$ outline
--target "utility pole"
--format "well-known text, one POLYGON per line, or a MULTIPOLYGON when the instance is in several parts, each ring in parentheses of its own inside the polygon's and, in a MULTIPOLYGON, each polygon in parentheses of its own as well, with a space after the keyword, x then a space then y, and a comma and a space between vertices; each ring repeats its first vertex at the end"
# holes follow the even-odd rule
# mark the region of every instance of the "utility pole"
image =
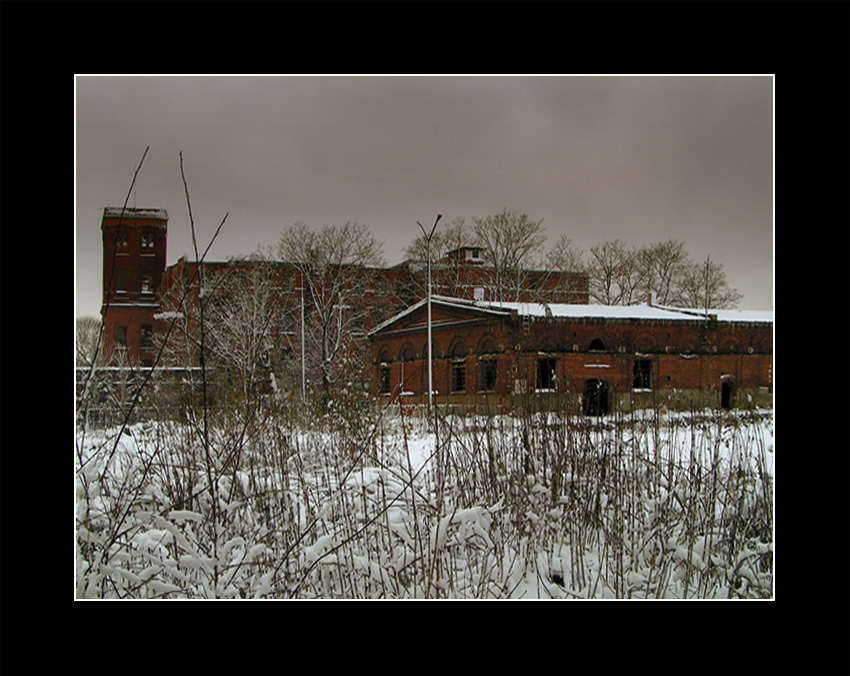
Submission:
MULTIPOLYGON (((426 239, 427 261, 427 329, 428 351, 428 409, 434 426, 435 440, 435 448, 437 469, 436 494, 439 513, 442 517, 442 486, 443 480, 442 465, 437 424, 433 403, 432 358, 432 326, 431 303, 432 288, 431 283, 431 241, 438 222, 443 215, 438 214, 429 234, 417 220, 417 223, 426 239)), ((436 573, 438 583, 440 579, 440 570, 439 559, 435 557, 436 573)), ((439 585, 436 589, 437 598, 440 598, 439 585)))
POLYGON ((305 311, 304 298, 305 285, 302 270, 299 275, 300 279, 300 295, 300 327, 301 359, 301 395, 302 401, 306 401, 306 374, 305 351, 305 319, 304 315, 305 311))
POLYGON ((417 224, 421 229, 426 240, 427 260, 427 329, 428 351, 428 397, 429 413, 433 411, 433 392, 432 369, 432 331, 431 298, 432 291, 431 284, 431 240, 435 231, 438 222, 443 215, 438 214, 429 234, 425 229, 417 220, 417 224))

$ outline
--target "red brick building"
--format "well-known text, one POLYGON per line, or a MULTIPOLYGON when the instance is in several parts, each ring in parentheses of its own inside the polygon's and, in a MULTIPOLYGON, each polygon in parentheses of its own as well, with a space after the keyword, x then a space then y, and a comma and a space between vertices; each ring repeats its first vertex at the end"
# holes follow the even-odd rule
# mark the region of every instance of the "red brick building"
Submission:
POLYGON ((160 327, 154 316, 160 310, 159 291, 166 262, 167 227, 168 217, 166 211, 161 209, 125 209, 108 207, 104 209, 101 225, 103 248, 103 299, 101 311, 104 323, 102 343, 102 353, 106 362, 127 365, 150 365, 153 359, 154 337, 160 327))
MULTIPOLYGON (((588 306, 588 277, 582 274, 518 270, 509 283, 496 279, 481 247, 461 247, 433 264, 433 380, 437 401, 467 408, 510 409, 530 398, 566 398, 590 413, 623 410, 660 403, 669 406, 744 406, 769 404, 772 396, 772 314, 716 310, 707 313, 647 305, 628 307, 588 306)), ((200 291, 198 264, 182 259, 166 269, 167 213, 161 209, 107 208, 103 211, 103 355, 106 365, 152 366, 166 334, 169 348, 163 352, 162 366, 194 367, 199 363, 197 323, 191 308, 197 307, 200 291)), ((358 369, 376 397, 422 402, 427 398, 426 266, 412 260, 389 268, 347 268, 344 274, 363 283, 350 285, 337 303, 350 319, 351 354, 370 354, 358 369)), ((301 359, 301 326, 310 322, 309 299, 304 298, 305 283, 295 266, 282 261, 204 262, 203 269, 209 288, 222 289, 217 280, 241 276, 254 278, 246 288, 269 287, 269 300, 284 310, 275 316, 273 349, 288 360, 301 359)), ((227 303, 227 294, 220 294, 217 303, 227 303)))
MULTIPOLYGON (((199 362, 196 310, 200 291, 199 265, 183 258, 166 268, 167 214, 163 209, 126 209, 106 207, 102 217, 103 255, 103 298, 101 311, 104 321, 102 356, 105 364, 132 366, 152 366, 159 352, 158 346, 167 334, 169 343, 160 365, 197 366, 199 362), (175 323, 176 314, 184 315, 175 323)), ((347 267, 342 273, 357 281, 343 290, 345 312, 349 314, 352 339, 365 341, 369 330, 426 295, 427 279, 426 265, 409 260, 388 268, 347 267)), ((291 357, 300 351, 300 323, 309 320, 310 298, 305 299, 306 311, 302 318, 302 303, 305 285, 298 268, 285 261, 248 261, 204 262, 202 266, 209 287, 221 295, 226 287, 215 280, 255 277, 258 270, 272 290, 275 301, 285 310, 279 314, 280 327, 277 347, 291 357)), ((503 289, 497 288, 481 247, 462 247, 432 265, 433 291, 463 298, 487 300, 504 297, 503 289)), ((588 299, 588 276, 570 272, 522 271, 517 274, 512 300, 586 303, 588 299)), ((367 387, 370 364, 363 363, 367 387)))
MULTIPOLYGON (((646 305, 628 307, 556 304, 479 302, 437 296, 432 299, 432 359, 435 402, 469 410, 506 411, 533 400, 558 406, 571 405, 589 415, 660 405, 675 408, 770 406, 772 397, 772 313, 726 310, 696 311, 646 305)), ((422 300, 371 331, 373 395, 388 401, 427 402, 427 302, 422 300)))

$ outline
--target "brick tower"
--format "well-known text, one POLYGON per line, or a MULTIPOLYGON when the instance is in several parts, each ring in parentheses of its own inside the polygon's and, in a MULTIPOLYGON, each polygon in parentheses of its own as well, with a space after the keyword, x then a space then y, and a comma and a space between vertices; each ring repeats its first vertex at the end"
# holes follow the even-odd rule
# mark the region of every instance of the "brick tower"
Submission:
POLYGON ((151 366, 154 358, 153 336, 157 323, 153 316, 161 309, 158 292, 166 262, 167 214, 164 209, 145 209, 105 207, 102 218, 103 264, 103 296, 101 312, 104 321, 103 354, 105 364, 132 366, 151 366))

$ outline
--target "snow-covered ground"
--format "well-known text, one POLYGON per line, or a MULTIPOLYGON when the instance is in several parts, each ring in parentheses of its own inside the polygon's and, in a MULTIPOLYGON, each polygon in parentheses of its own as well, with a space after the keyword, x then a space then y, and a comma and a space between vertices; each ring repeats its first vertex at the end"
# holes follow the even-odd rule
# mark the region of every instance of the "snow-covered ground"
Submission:
POLYGON ((764 413, 636 414, 621 418, 563 420, 546 416, 442 419, 436 431, 427 419, 386 415, 355 430, 314 423, 309 428, 268 422, 250 430, 214 428, 206 445, 197 426, 164 422, 136 424, 118 437, 118 429, 78 431, 75 506, 77 517, 77 598, 408 598, 494 599, 499 598, 771 598, 773 586, 773 414, 764 413))

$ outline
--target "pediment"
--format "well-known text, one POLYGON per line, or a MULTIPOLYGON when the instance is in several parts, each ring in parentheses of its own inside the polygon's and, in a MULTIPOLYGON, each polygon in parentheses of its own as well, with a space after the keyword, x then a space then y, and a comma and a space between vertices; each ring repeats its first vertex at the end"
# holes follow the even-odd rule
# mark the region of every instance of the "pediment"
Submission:
MULTIPOLYGON (((432 327, 438 327, 474 321, 484 321, 496 316, 510 316, 513 312, 506 310, 496 310, 477 306, 472 302, 459 299, 451 299, 440 297, 433 297, 431 311, 432 327)), ((369 335, 373 336, 389 332, 417 330, 427 328, 428 314, 426 300, 422 300, 391 318, 374 329, 369 335)))

